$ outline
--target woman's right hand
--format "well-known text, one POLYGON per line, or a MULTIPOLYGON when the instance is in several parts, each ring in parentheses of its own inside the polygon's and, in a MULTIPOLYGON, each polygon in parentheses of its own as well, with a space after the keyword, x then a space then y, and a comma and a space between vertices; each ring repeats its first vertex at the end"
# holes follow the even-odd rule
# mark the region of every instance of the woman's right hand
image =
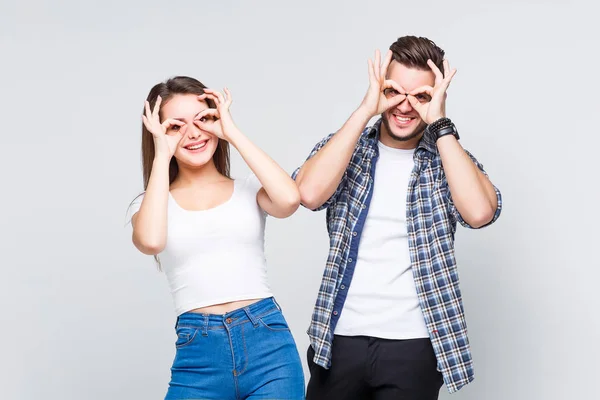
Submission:
POLYGON ((150 105, 148 101, 145 102, 145 115, 142 115, 142 119, 145 126, 153 137, 155 148, 155 157, 163 157, 170 161, 174 154, 187 129, 186 123, 175 119, 166 119, 161 124, 159 114, 162 98, 158 95, 153 111, 150 110, 150 105))

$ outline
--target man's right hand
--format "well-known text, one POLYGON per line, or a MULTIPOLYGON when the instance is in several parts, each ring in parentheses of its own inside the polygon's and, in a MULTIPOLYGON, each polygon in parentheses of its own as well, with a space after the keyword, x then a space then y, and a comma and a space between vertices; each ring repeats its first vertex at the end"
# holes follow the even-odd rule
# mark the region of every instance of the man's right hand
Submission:
POLYGON ((387 70, 392 60, 392 53, 389 49, 382 66, 380 51, 376 49, 375 56, 375 60, 368 59, 369 73, 369 88, 359 108, 365 111, 369 117, 378 115, 391 108, 395 107, 406 99, 406 91, 398 84, 392 80, 386 79, 387 70), (386 97, 385 92, 387 88, 396 92, 394 96, 386 97))

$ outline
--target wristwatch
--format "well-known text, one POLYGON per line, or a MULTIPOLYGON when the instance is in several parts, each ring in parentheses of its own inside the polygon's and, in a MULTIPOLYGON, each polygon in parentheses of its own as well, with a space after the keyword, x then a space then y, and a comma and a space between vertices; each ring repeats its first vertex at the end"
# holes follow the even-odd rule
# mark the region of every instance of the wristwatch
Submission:
POLYGON ((457 140, 461 139, 454 124, 449 118, 444 117, 437 120, 430 124, 428 128, 435 135, 436 141, 440 138, 447 135, 453 135, 457 140))

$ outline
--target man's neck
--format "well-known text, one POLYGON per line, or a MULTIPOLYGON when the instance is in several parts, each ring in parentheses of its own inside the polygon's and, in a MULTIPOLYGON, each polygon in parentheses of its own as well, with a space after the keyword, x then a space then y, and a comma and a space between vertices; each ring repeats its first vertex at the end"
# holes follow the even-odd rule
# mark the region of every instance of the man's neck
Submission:
POLYGON ((423 135, 423 131, 421 132, 415 137, 409 140, 398 140, 392 137, 389 133, 385 124, 383 122, 380 127, 380 135, 379 140, 385 145, 392 148, 409 150, 417 148, 418 145, 423 135))

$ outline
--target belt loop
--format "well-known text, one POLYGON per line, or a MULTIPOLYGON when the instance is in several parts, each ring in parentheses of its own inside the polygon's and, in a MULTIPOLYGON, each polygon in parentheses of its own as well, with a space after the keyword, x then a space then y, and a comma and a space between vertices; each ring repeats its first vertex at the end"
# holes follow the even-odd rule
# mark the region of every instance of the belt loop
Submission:
POLYGON ((174 329, 176 330, 178 326, 179 322, 179 315, 178 317, 177 315, 175 324, 174 329))
POLYGON ((252 313, 249 308, 250 307, 244 307, 243 309, 254 327, 257 327, 258 325, 258 321, 252 313))
POLYGON ((202 328, 202 335, 204 336, 208 336, 208 332, 209 316, 208 314, 204 314, 204 322, 202 328))

